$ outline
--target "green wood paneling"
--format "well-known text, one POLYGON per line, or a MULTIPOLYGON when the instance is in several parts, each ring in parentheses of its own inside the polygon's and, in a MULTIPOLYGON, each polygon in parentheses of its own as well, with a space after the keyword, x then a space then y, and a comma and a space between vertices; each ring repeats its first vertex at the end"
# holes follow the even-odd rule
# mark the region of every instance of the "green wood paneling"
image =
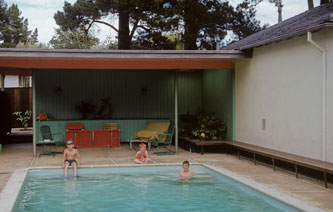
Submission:
MULTIPOLYGON (((47 112, 53 119, 81 119, 81 114, 75 111, 75 105, 80 102, 92 99, 96 106, 96 113, 102 104, 101 98, 111 97, 113 114, 112 118, 174 118, 174 78, 173 71, 165 70, 37 70, 33 73, 36 78, 36 113, 38 114, 47 112), (61 87, 63 91, 61 96, 56 95, 56 87, 61 87), (140 90, 145 87, 148 91, 146 96, 141 95, 140 90)), ((192 111, 201 106, 201 73, 195 72, 179 74, 179 97, 180 113, 185 113, 189 110, 192 111)), ((91 116, 87 118, 95 118, 91 116)))
POLYGON ((203 106, 207 111, 211 111, 215 112, 216 116, 222 119, 226 124, 228 128, 226 139, 233 140, 234 136, 233 137, 234 131, 234 116, 233 112, 234 108, 233 92, 234 86, 234 69, 224 69, 222 70, 205 70, 203 73, 202 84, 203 82, 203 93, 202 91, 203 106))
MULTIPOLYGON (((104 122, 112 122, 112 120, 93 120, 71 121, 81 118, 81 114, 75 111, 75 105, 81 101, 92 99, 96 105, 95 114, 99 109, 102 102, 100 99, 110 96, 112 104, 113 114, 112 118, 117 119, 140 119, 138 120, 117 120, 121 130, 121 140, 124 141, 134 137, 135 132, 144 128, 147 122, 153 120, 145 120, 142 118, 162 119, 163 120, 167 119, 174 120, 174 72, 169 70, 34 70, 34 75, 36 82, 36 115, 47 112, 52 119, 65 121, 43 121, 37 123, 37 138, 40 138, 40 129, 41 124, 46 124, 50 126, 52 131, 56 133, 60 132, 64 135, 66 122, 83 122, 85 129, 102 129, 104 122), (148 92, 146 96, 142 96, 140 92, 142 88, 146 88, 148 92), (57 87, 61 87, 63 92, 59 97, 56 93, 57 87)), ((179 113, 194 112, 201 104, 201 94, 202 86, 201 79, 202 73, 197 71, 178 73, 179 95, 179 113)), ((93 118, 93 115, 87 118, 93 118)))
MULTIPOLYGON (((112 119, 119 123, 121 130, 121 140, 125 141, 133 137, 135 132, 144 128, 149 118, 150 119, 174 120, 174 72, 171 70, 34 70, 34 74, 36 85, 36 115, 47 112, 52 119, 67 120, 65 121, 46 121, 37 123, 37 134, 40 139, 39 130, 40 124, 49 124, 54 132, 64 132, 65 125, 68 120, 76 120, 81 118, 81 114, 75 111, 75 105, 80 102, 92 99, 96 106, 95 114, 102 104, 101 98, 111 96, 112 110, 112 119), (61 87, 63 92, 60 96, 56 95, 56 91, 57 87, 61 87), (147 95, 143 96, 140 92, 143 87, 147 89, 147 95)), ((233 128, 233 103, 232 99, 234 72, 233 70, 216 70, 190 71, 180 71, 178 75, 179 107, 179 114, 194 113, 198 107, 202 107, 209 111, 213 111, 228 124, 228 133, 227 138, 232 140, 233 128)), ((82 120, 86 129, 102 129, 103 122, 112 122, 112 120, 82 120)), ((92 114, 89 119, 94 118, 92 114)))
POLYGON ((46 112, 56 119, 76 119, 81 118, 81 114, 75 111, 75 105, 81 101, 93 100, 98 109, 102 104, 101 98, 110 96, 112 100, 113 118, 140 118, 144 117, 148 118, 173 117, 173 76, 171 71, 137 71, 123 70, 119 71, 93 70, 59 70, 55 71, 49 70, 38 70, 36 74, 36 78, 37 114, 46 112), (60 96, 56 96, 56 88, 61 87, 64 93, 60 96), (140 91, 143 87, 147 88, 148 92, 146 96, 142 96, 140 91))
POLYGON ((178 108, 179 114, 185 114, 188 112, 193 115, 199 107, 202 107, 202 71, 183 71, 178 73, 178 108))

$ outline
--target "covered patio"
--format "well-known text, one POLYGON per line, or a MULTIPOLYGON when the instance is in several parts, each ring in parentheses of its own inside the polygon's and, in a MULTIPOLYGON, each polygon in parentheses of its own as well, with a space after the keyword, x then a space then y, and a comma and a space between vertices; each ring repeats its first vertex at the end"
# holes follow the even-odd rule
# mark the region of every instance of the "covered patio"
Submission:
POLYGON ((2 75, 9 74, 31 73, 33 77, 33 155, 36 156, 36 143, 41 137, 39 129, 41 125, 49 125, 53 133, 60 133, 58 140, 65 138, 66 123, 82 123, 85 129, 102 129, 103 123, 116 122, 121 130, 120 141, 125 142, 134 137, 135 132, 143 129, 146 123, 153 121, 169 121, 175 123, 175 152, 178 152, 178 115, 189 113, 193 114, 199 107, 214 113, 225 122, 228 128, 226 140, 234 140, 234 62, 250 57, 250 55, 240 51, 229 50, 211 51, 118 51, 65 50, 22 49, 0 49, 0 71, 2 75), (81 114, 75 111, 75 105, 83 101, 93 100, 97 110, 102 107, 101 99, 111 98, 112 111, 108 115, 97 117, 93 114, 88 115, 87 119, 82 119, 81 114), (52 120, 35 122, 40 113, 48 113, 52 120))

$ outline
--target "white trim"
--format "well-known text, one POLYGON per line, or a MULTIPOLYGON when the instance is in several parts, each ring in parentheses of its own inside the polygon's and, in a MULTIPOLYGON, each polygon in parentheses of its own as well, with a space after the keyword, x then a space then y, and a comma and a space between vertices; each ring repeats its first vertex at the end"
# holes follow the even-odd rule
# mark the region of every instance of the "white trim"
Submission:
POLYGON ((3 190, 0 194, 0 211, 3 212, 11 212, 15 204, 17 197, 18 196, 29 168, 25 168, 21 169, 16 169, 10 178, 3 190))

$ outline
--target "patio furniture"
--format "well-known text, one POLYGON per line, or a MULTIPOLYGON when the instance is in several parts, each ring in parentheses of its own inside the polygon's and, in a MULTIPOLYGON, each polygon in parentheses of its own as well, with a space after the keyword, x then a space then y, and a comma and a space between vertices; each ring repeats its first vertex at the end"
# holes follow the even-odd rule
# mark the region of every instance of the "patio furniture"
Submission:
POLYGON ((184 137, 179 137, 179 139, 190 144, 190 149, 192 149, 192 151, 197 149, 196 147, 200 148, 201 155, 205 154, 204 153, 204 149, 206 145, 208 147, 210 146, 214 146, 216 147, 225 145, 225 142, 227 141, 198 141, 194 140, 184 137))
POLYGON ((41 134, 42 136, 42 140, 40 140, 36 143, 38 144, 42 144, 43 149, 42 153, 39 154, 39 157, 41 157, 41 155, 51 155, 55 156, 55 154, 60 153, 64 153, 62 152, 56 152, 57 146, 66 144, 64 143, 66 142, 62 139, 58 140, 54 140, 54 135, 61 135, 62 138, 62 133, 56 133, 52 134, 49 126, 48 125, 44 125, 40 127, 41 134), (55 146, 55 151, 52 151, 52 146, 55 146), (50 147, 47 150, 46 145, 50 147))
POLYGON ((83 130, 83 124, 81 123, 67 123, 66 126, 66 131, 73 130, 83 130))
POLYGON ((151 150, 151 146, 152 140, 146 139, 136 138, 138 139, 129 139, 130 149, 132 149, 132 144, 135 143, 143 143, 147 144, 148 148, 148 150, 151 150))
POLYGON ((149 151, 151 148, 151 144, 155 138, 155 140, 160 140, 165 141, 167 137, 168 136, 164 135, 160 136, 159 134, 163 133, 167 133, 168 127, 169 129, 170 122, 148 122, 144 130, 139 131, 135 133, 136 138, 128 140, 130 145, 130 149, 132 149, 132 144, 135 143, 147 143, 149 151))
POLYGON ((104 129, 115 130, 119 129, 118 128, 118 124, 116 123, 104 123, 103 125, 104 129))
MULTIPOLYGON (((155 148, 159 149, 160 148, 166 148, 170 146, 171 146, 172 142, 172 138, 174 133, 175 128, 174 123, 170 123, 167 133, 158 133, 158 137, 162 139, 158 139, 154 138, 154 139, 152 142, 152 147, 155 148), (165 136, 165 140, 163 141, 162 137, 165 136)), ((154 152, 154 154, 161 155, 165 155, 174 154, 174 152, 166 151, 168 152, 154 152)))

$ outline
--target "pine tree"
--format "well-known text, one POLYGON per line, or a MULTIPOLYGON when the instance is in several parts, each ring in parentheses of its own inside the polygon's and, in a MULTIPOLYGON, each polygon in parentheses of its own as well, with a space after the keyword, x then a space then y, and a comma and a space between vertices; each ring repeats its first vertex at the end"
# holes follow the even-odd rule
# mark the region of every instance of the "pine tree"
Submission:
POLYGON ((39 42, 38 39, 38 30, 36 27, 35 29, 31 36, 31 41, 36 44, 39 42))
POLYGON ((71 31, 71 30, 64 31, 60 29, 56 29, 56 33, 55 34, 49 42, 52 47, 56 49, 89 49, 98 44, 99 40, 93 36, 89 34, 87 35, 84 31, 80 30, 75 30, 71 31))
POLYGON ((0 47, 15 48, 18 43, 21 42, 26 43, 31 33, 28 28, 28 19, 24 19, 24 17, 20 17, 21 13, 17 6, 18 5, 13 4, 9 7, 7 7, 6 3, 3 1, 1 1, 1 6, 0 11, 1 9, 0 22, 0 47))
POLYGON ((239 38, 243 36, 257 31, 261 29, 259 23, 255 18, 255 9, 249 8, 249 4, 240 4, 242 5, 234 9, 227 1, 211 0, 110 0, 77 0, 73 5, 67 2, 64 3, 63 11, 59 11, 53 16, 62 31, 71 31, 80 30, 88 34, 95 24, 103 24, 110 27, 118 33, 117 39, 118 49, 128 49, 132 48, 145 49, 175 49, 183 44, 185 49, 215 49, 216 43, 216 37, 223 39, 226 35, 228 30, 235 30, 239 38), (104 18, 110 16, 118 16, 118 26, 113 25, 111 22, 105 20, 104 18), (182 38, 180 39, 169 39, 174 36, 182 38), (236 29, 237 25, 240 29, 236 29))
POLYGON ((138 28, 145 28, 144 24, 145 20, 146 14, 158 9, 161 5, 162 0, 125 0, 127 1, 119 0, 78 0, 72 5, 66 1, 62 11, 58 11, 54 16, 54 18, 63 31, 80 29, 88 33, 92 26, 96 24, 103 24, 110 27, 118 33, 118 49, 129 49, 134 35, 138 28), (118 15, 118 27, 109 22, 102 19, 110 15, 118 15))
POLYGON ((0 42, 3 41, 4 37, 4 34, 6 23, 8 23, 8 15, 6 11, 7 11, 7 4, 3 1, 5 0, 0 0, 0 42))

